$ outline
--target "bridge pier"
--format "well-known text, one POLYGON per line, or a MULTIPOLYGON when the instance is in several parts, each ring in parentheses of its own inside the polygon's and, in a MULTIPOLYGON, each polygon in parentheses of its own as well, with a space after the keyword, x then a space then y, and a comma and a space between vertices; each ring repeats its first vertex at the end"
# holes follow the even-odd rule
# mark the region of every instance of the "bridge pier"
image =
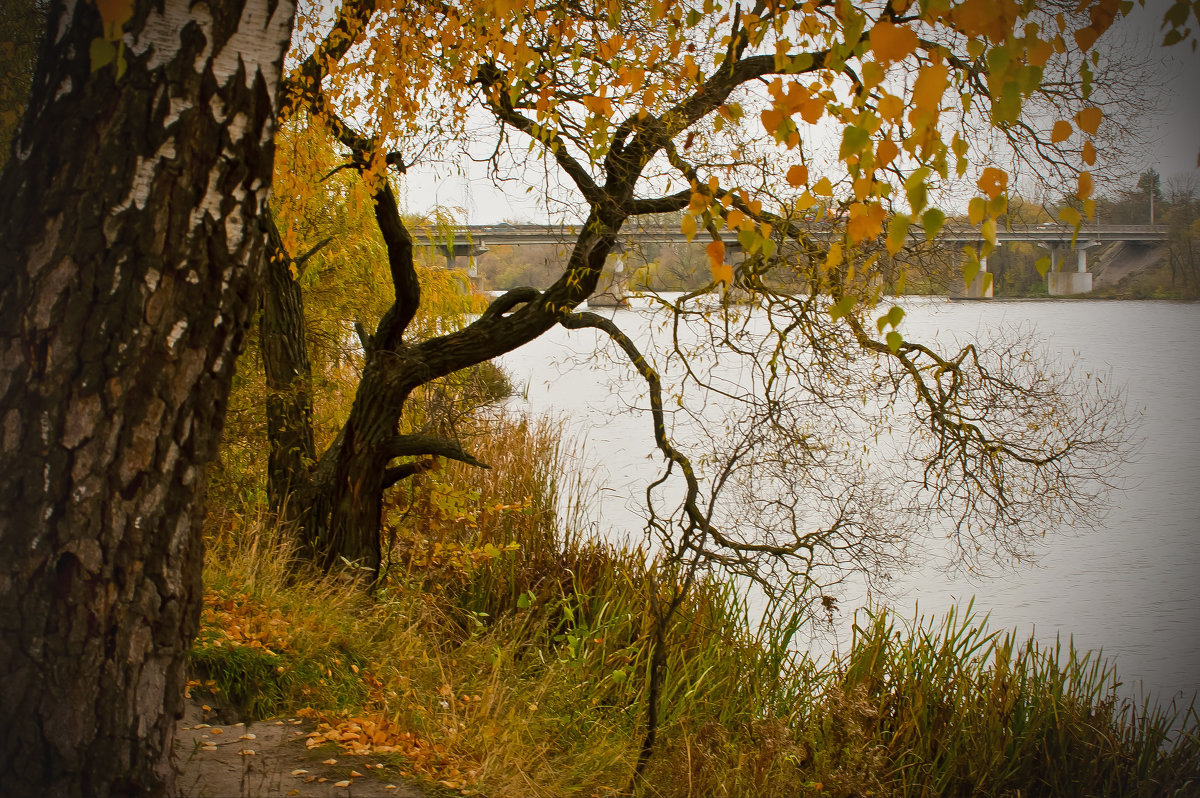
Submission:
POLYGON ((1065 296, 1079 294, 1090 293, 1092 289, 1092 274, 1088 272, 1070 272, 1061 271, 1048 273, 1048 293, 1052 296, 1065 296))
MULTIPOLYGON (((980 270, 975 276, 970 285, 966 287, 965 298, 970 299, 992 299, 994 290, 993 276, 988 270, 988 256, 980 253, 979 261, 980 265, 980 270)), ((979 249, 982 250, 982 244, 979 249)))
POLYGON ((482 240, 470 242, 460 242, 456 241, 452 244, 442 243, 437 245, 437 249, 442 252, 446 260, 446 268, 451 271, 456 267, 457 257, 464 256, 468 258, 468 267, 467 272, 469 277, 473 278, 478 276, 477 259, 482 257, 489 250, 482 240))
POLYGON ((623 244, 619 242, 612 249, 613 261, 613 268, 609 284, 588 298, 588 307, 624 307, 628 305, 628 281, 624 278, 625 264, 625 249, 623 244))
MULTIPOLYGON (((962 299, 993 299, 993 276, 988 270, 987 256, 979 254, 978 259, 980 266, 980 270, 969 284, 963 283, 961 289, 956 290, 952 284, 950 293, 951 297, 962 299)), ((980 242, 976 247, 976 251, 981 253, 982 245, 980 242)))
POLYGON ((1076 255, 1076 268, 1074 272, 1062 270, 1063 258, 1065 247, 1048 242, 1041 242, 1039 246, 1049 250, 1051 263, 1047 276, 1048 284, 1048 292, 1050 296, 1065 296, 1090 293, 1093 287, 1093 275, 1087 271, 1087 261, 1086 250, 1099 244, 1094 241, 1077 241, 1074 247, 1076 255))

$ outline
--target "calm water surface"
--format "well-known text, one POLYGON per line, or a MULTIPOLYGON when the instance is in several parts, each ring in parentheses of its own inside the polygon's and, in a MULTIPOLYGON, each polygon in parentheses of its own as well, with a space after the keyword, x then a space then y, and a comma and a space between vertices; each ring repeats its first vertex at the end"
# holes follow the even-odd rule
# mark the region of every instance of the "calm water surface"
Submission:
MULTIPOLYGON (((936 564, 898 577, 890 604, 908 615, 917 603, 922 613, 937 613, 974 596, 976 610, 990 613, 992 627, 1012 628, 1050 642, 1058 635, 1114 658, 1128 694, 1138 695, 1142 687, 1161 700, 1200 693, 1200 305, 1157 302, 1054 301, 951 302, 942 300, 906 300, 905 336, 915 340, 932 337, 963 339, 998 328, 1032 325, 1051 352, 1102 373, 1124 391, 1131 409, 1140 413, 1144 443, 1107 518, 1097 529, 1050 534, 1036 562, 1008 570, 996 569, 986 578, 942 571, 936 564)), ((597 334, 559 330, 508 356, 503 363, 526 393, 516 404, 531 412, 556 414, 585 442, 578 466, 596 492, 591 514, 609 539, 637 538, 642 525, 639 509, 646 482, 657 475, 662 461, 655 457, 648 415, 630 409, 644 402, 632 371, 597 354, 597 334)), ((608 310, 627 331, 648 334, 653 319, 646 311, 608 310)))

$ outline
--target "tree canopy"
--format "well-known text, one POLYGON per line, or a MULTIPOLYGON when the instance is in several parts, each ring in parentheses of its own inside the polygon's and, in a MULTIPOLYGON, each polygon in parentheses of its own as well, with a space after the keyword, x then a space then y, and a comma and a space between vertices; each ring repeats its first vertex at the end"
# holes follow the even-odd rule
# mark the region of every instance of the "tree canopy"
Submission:
MULTIPOLYGON (((748 356, 769 374, 757 391, 740 395, 751 414, 777 405, 772 394, 800 373, 811 386, 821 365, 865 357, 891 373, 892 392, 878 394, 885 407, 907 395, 933 445, 921 457, 924 486, 955 507, 960 529, 1015 529, 1038 512, 1084 511, 1084 481, 1109 473, 1100 456, 1112 453, 1074 408, 1091 407, 1063 383, 1035 397, 1027 392, 1041 375, 1018 375, 1001 361, 987 367, 971 347, 948 357, 902 336, 903 309, 894 307, 873 318, 891 260, 907 258, 915 231, 932 241, 947 217, 934 201, 939 183, 967 178, 975 191, 968 210, 983 245, 965 249, 967 283, 974 278, 1008 207, 1009 174, 974 131, 984 124, 1013 146, 1006 155, 1072 174, 1076 204, 1062 207, 1059 220, 1075 225, 1094 210, 1092 167, 1105 110, 1093 95, 1099 60, 1091 50, 1121 12, 1119 2, 1094 3, 882 3, 861 8, 847 2, 777 4, 594 3, 549 7, 518 4, 396 7, 348 1, 331 18, 315 8, 300 14, 293 69, 285 83, 284 117, 303 110, 337 141, 372 193, 391 268, 394 302, 364 343, 366 359, 357 407, 381 413, 369 441, 360 441, 355 410, 329 450, 311 460, 339 460, 344 483, 357 456, 375 460, 366 471, 380 475, 397 452, 416 454, 392 432, 414 386, 517 347, 555 325, 596 326, 609 333, 649 381, 652 405, 662 402, 656 368, 610 321, 574 311, 595 289, 622 228, 650 215, 675 214, 684 234, 706 243, 711 280, 707 288, 754 298, 766 307, 770 330, 752 353, 736 351, 727 333, 737 311, 698 314, 676 305, 677 318, 714 326, 705 338, 719 357, 748 356), (430 338, 408 327, 422 300, 413 262, 413 237, 400 218, 392 185, 413 165, 478 135, 484 110, 498 177, 520 150, 562 176, 579 203, 580 233, 557 280, 543 291, 525 288, 508 292, 472 323, 430 338), (1064 412, 1076 422, 1013 429, 1035 406, 1048 417, 1064 412), (1043 481, 1068 504, 1018 499, 1043 481)), ((327 521, 333 540, 346 534, 342 513, 359 516, 347 529, 377 527, 378 508, 350 507, 334 485, 327 521)), ((658 418, 654 432, 672 468, 682 469, 693 502, 702 484, 658 418)), ((687 508, 685 527, 713 533, 698 504, 687 508)), ((839 370, 823 375, 837 385, 856 383, 839 370)), ((687 362, 693 353, 677 340, 672 353, 687 362)), ((375 478, 368 495, 379 496, 388 485, 375 478)), ((796 421, 776 418, 781 432, 796 421)))

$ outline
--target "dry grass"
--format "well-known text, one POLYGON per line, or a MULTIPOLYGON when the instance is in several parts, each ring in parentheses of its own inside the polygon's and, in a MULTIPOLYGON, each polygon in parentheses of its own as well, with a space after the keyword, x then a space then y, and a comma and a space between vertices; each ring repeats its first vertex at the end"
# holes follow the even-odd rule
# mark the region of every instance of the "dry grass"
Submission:
MULTIPOLYGON (((298 570, 264 517, 228 513, 213 519, 206 579, 210 589, 195 658, 200 674, 249 712, 260 715, 312 709, 335 735, 372 729, 387 756, 432 786, 492 796, 610 795, 628 788, 644 730, 651 586, 666 579, 640 551, 619 550, 586 537, 562 506, 561 441, 553 427, 502 418, 470 447, 492 471, 453 466, 430 474, 398 495, 388 511, 393 556, 386 579, 373 596, 348 574, 327 576, 298 570)), ((711 579, 695 587, 671 626, 660 743, 639 791, 654 796, 1198 795, 1200 753, 1195 712, 1180 718, 1120 702, 1108 666, 1069 650, 1044 651, 989 632, 970 614, 904 627, 884 613, 865 619, 845 660, 820 669, 794 650, 795 622, 755 627, 735 585, 711 579)))

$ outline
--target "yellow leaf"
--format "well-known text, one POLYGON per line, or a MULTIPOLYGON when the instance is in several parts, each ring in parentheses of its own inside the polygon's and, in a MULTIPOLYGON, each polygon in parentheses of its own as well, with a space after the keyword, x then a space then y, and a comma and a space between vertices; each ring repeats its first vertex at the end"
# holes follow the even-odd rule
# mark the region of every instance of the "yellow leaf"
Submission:
POLYGON ((883 64, 887 64, 903 60, 915 51, 918 41, 916 33, 906 26, 897 26, 889 21, 885 20, 876 24, 870 34, 870 44, 877 60, 883 64))
POLYGON ((882 118, 894 122, 898 120, 903 112, 904 106, 904 102, 902 98, 891 94, 886 94, 878 100, 877 109, 882 118))
POLYGON ((1073 35, 1077 43, 1081 50, 1086 51, 1090 49, 1100 35, 1093 27, 1086 27, 1075 31, 1073 35))
POLYGON ((1103 116, 1101 109, 1097 107, 1089 107, 1080 110, 1075 116, 1076 123, 1082 130, 1091 135, 1095 135, 1103 116))
POLYGON ((944 64, 931 64, 921 70, 914 84, 912 102, 917 110, 922 111, 936 112, 948 82, 949 72, 948 67, 944 64))
POLYGON ((1070 123, 1064 120, 1055 121, 1051 134, 1051 139, 1052 143, 1059 143, 1069 139, 1073 132, 1073 128, 1070 123))
POLYGON ((1082 158, 1085 163, 1089 165, 1094 165, 1096 158, 1096 151, 1091 141, 1086 141, 1082 149, 1082 158))
POLYGON ((681 223, 681 231, 689 242, 693 239, 697 231, 697 225, 695 217, 690 214, 685 214, 681 223))
POLYGON ((110 42, 103 38, 98 37, 92 40, 90 44, 89 50, 91 70, 94 72, 99 70, 114 60, 117 52, 116 47, 110 42))
POLYGON ((965 0, 951 11, 951 16, 956 27, 969 37, 987 36, 995 40, 1002 40, 1014 27, 1019 11, 1016 3, 1011 0, 965 0))
POLYGON ((1008 177, 1007 173, 1000 169, 993 167, 986 167, 983 172, 977 183, 981 191, 989 197, 989 199, 994 199, 1006 190, 1008 177))
POLYGON ((812 193, 821 196, 832 196, 832 187, 828 178, 823 176, 811 189, 812 193))
POLYGON ((706 252, 713 275, 715 280, 720 281, 731 282, 731 275, 728 280, 724 280, 724 263, 725 247, 724 242, 718 239, 711 242, 706 246, 706 252))
POLYGON ((826 109, 826 102, 818 97, 813 97, 804 102, 800 109, 800 113, 803 120, 809 124, 815 124, 820 121, 826 109))
POLYGON ((805 185, 808 179, 808 168, 804 165, 798 164, 792 166, 788 171, 786 177, 788 183, 793 186, 798 187, 805 185))
POLYGON ((1088 199, 1092 194, 1094 187, 1093 180, 1089 172, 1081 172, 1078 176, 1078 181, 1077 196, 1081 199, 1088 199))
POLYGON ((981 234, 985 241, 993 247, 996 245, 997 227, 996 220, 992 217, 983 222, 981 229, 981 234))
POLYGON ((131 19, 133 12, 134 0, 96 0, 95 6, 100 14, 105 31, 106 38, 111 41, 115 41, 119 36, 119 32, 122 26, 131 19))
POLYGON ((909 216, 901 214, 897 214, 888 222, 888 233, 886 242, 886 246, 890 254, 895 255, 902 247, 907 237, 909 228, 911 224, 911 220, 909 216))
POLYGON ((1079 225, 1082 217, 1078 211, 1072 207, 1065 206, 1059 211, 1058 216, 1061 220, 1070 225, 1075 226, 1079 225))
POLYGON ((782 111, 774 108, 770 108, 761 112, 760 117, 765 130, 769 134, 773 136, 781 127, 784 119, 784 115, 782 111))
POLYGON ((979 224, 984 218, 986 214, 986 207, 987 203, 980 197, 975 197, 970 200, 968 206, 968 214, 970 223, 973 225, 979 224))
POLYGON ((864 88, 871 89, 880 84, 886 75, 886 70, 877 63, 870 61, 862 63, 862 77, 864 88))
POLYGON ((849 210, 849 217, 846 228, 847 234, 853 243, 859 243, 877 236, 882 232, 882 227, 886 212, 882 206, 877 203, 866 204, 862 203, 854 203, 849 210))
POLYGON ((876 151, 876 166, 881 168, 886 166, 892 162, 899 153, 899 146, 890 139, 884 139, 879 144, 876 151))
POLYGON ((1029 51, 1027 58, 1028 62, 1034 66, 1044 66, 1054 52, 1054 44, 1050 41, 1038 39, 1029 51))
POLYGON ((841 264, 843 260, 843 249, 840 243, 833 243, 830 247, 825 260, 825 268, 830 269, 835 268, 841 264))

